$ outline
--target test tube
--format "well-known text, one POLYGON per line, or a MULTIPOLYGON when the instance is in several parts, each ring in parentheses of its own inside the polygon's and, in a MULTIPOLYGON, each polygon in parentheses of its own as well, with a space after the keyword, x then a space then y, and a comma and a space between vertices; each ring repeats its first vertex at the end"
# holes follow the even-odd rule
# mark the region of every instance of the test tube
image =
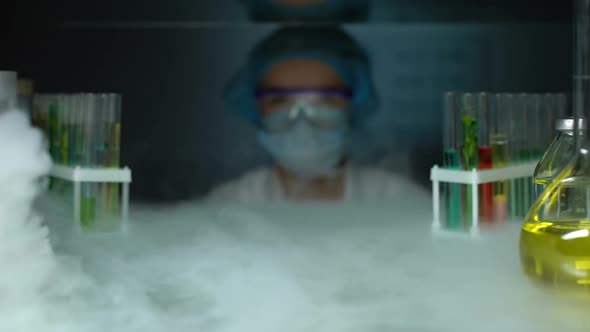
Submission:
MULTIPOLYGON (((506 107, 506 95, 502 94, 496 94, 493 98, 490 120, 490 141, 492 148, 492 162, 493 168, 502 168, 508 166, 509 158, 509 153, 508 148, 511 119, 506 107)), ((499 221, 506 220, 508 216, 508 195, 509 185, 508 181, 501 181, 493 184, 493 189, 494 219, 499 221)))
MULTIPOLYGON (((107 143, 108 133, 105 132, 106 124, 108 121, 108 96, 105 94, 98 94, 96 97, 96 130, 95 135, 96 138, 95 153, 97 160, 97 167, 104 168, 108 166, 107 153, 107 143)), ((104 229, 106 220, 108 217, 108 198, 109 188, 108 183, 96 183, 100 193, 100 198, 97 203, 98 216, 97 217, 97 228, 104 229)))
POLYGON ((34 83, 32 80, 24 79, 18 79, 17 84, 17 91, 18 93, 17 104, 18 109, 26 113, 32 121, 33 117, 33 107, 34 83))
MULTIPOLYGON (((116 168, 120 168, 120 151, 121 129, 121 96, 117 94, 108 94, 108 109, 109 119, 107 129, 109 133, 109 167, 116 168)), ((120 216, 119 197, 119 184, 115 183, 111 183, 109 186, 108 203, 108 208, 111 218, 114 222, 114 225, 120 216)))
MULTIPOLYGON (((118 139, 119 135, 115 135, 113 132, 117 109, 117 103, 118 97, 114 94, 100 94, 96 96, 96 130, 95 134, 96 140, 96 145, 95 150, 97 161, 97 166, 103 168, 109 168, 118 167, 118 155, 116 161, 113 157, 113 149, 118 149, 119 143, 113 141, 113 137, 118 139)), ((101 183, 96 185, 100 193, 100 198, 97 202, 96 206, 98 212, 96 224, 97 229, 103 231, 107 231, 115 229, 119 226, 118 202, 119 192, 119 185, 116 183, 101 183)))
POLYGON ((69 94, 71 95, 67 95, 66 103, 68 114, 67 139, 68 137, 67 149, 68 159, 67 161, 68 165, 73 166, 77 164, 75 146, 76 148, 76 134, 75 130, 78 114, 75 106, 75 102, 74 95, 69 94))
MULTIPOLYGON (((72 111, 71 113, 69 102, 69 96, 61 93, 58 97, 58 111, 60 122, 59 128, 60 136, 60 149, 59 147, 60 155, 60 164, 65 165, 69 165, 70 155, 69 156, 70 149, 69 147, 70 139, 69 137, 72 118, 71 117, 72 111)), ((67 193, 70 188, 71 183, 68 181, 61 181, 61 193, 63 194, 67 193)))
POLYGON ((478 141, 478 124, 476 100, 475 96, 471 93, 466 93, 462 95, 461 104, 461 120, 463 137, 462 148, 462 165, 465 170, 477 169, 478 165, 478 157, 477 153, 478 141))
MULTIPOLYGON (((515 118, 516 128, 518 128, 513 134, 516 150, 516 160, 521 163, 528 162, 531 158, 531 151, 530 144, 528 141, 528 133, 530 129, 529 123, 527 117, 527 107, 529 96, 527 93, 520 93, 514 98, 515 106, 513 110, 515 118)), ((515 180, 516 186, 515 190, 516 198, 515 215, 519 217, 524 217, 529 207, 528 191, 527 190, 528 178, 520 178, 515 180)))
POLYGON ((542 107, 541 114, 542 115, 541 124, 542 131, 541 133, 542 137, 543 151, 545 151, 550 145, 554 138, 554 134, 555 122, 557 115, 557 99, 556 94, 550 93, 546 93, 542 96, 541 109, 542 107))
POLYGON ((82 143, 82 165, 87 168, 94 166, 94 160, 92 152, 91 154, 91 149, 93 142, 94 109, 93 100, 91 94, 87 93, 80 94, 82 117, 83 145, 82 143))
MULTIPOLYGON (((47 125, 48 123, 48 112, 46 100, 46 96, 41 94, 34 94, 33 99, 32 125, 42 131, 43 135, 43 143, 45 151, 49 152, 50 150, 48 131, 47 125)), ((45 182, 45 186, 49 185, 49 180, 45 182)), ((49 189, 47 186, 45 189, 49 189)))
MULTIPOLYGON (((476 97, 471 93, 464 93, 461 99, 461 119, 463 139, 461 149, 462 161, 462 165, 465 170, 478 169, 478 135, 479 137, 478 127, 477 106, 476 97)), ((468 185, 465 188, 463 202, 464 200, 464 211, 465 225, 469 227, 473 224, 472 212, 473 210, 473 205, 478 203, 472 201, 472 187, 468 185)))
POLYGON ((543 113, 542 102, 542 96, 538 94, 532 94, 528 100, 527 109, 527 119, 529 126, 528 139, 531 145, 531 160, 538 162, 540 159, 544 150, 543 131, 544 122, 546 117, 543 113))
POLYGON ((104 166, 109 168, 113 168, 112 151, 114 145, 113 138, 113 125, 115 121, 115 103, 114 94, 106 94, 103 96, 104 100, 104 119, 102 129, 104 133, 104 166))
MULTIPOLYGON (((443 133, 443 167, 450 169, 460 169, 461 165, 460 160, 460 154, 458 141, 459 135, 459 130, 461 125, 460 118, 459 97, 457 93, 447 92, 444 96, 444 115, 445 121, 443 133)), ((446 211, 446 226, 453 229, 461 227, 461 185, 454 183, 447 183, 444 188, 445 205, 446 211)))
POLYGON ((52 159, 54 163, 58 163, 59 159, 59 137, 58 126, 59 128, 58 118, 59 118, 57 101, 55 95, 49 95, 47 101, 49 112, 49 128, 50 152, 52 159))
MULTIPOLYGON (((48 95, 46 101, 48 112, 48 136, 50 155, 53 163, 59 163, 59 118, 57 100, 57 95, 48 95)), ((58 186, 60 182, 57 178, 50 177, 48 188, 53 191, 57 190, 58 186)))
POLYGON ((94 151, 97 164, 95 165, 100 168, 105 166, 104 154, 105 144, 105 140, 104 125, 106 117, 106 95, 102 94, 97 94, 95 97, 96 108, 95 109, 95 140, 94 151))
POLYGON ((0 70, 0 113, 11 110, 17 105, 17 73, 13 71, 4 71, 0 70))
POLYGON ((117 94, 111 94, 111 106, 113 114, 111 145, 111 166, 118 168, 120 167, 120 155, 121 133, 122 102, 121 95, 117 94))
MULTIPOLYGON (((526 138, 527 149, 529 150, 529 161, 535 161, 537 164, 541 157, 543 143, 542 138, 542 129, 544 117, 542 113, 543 110, 541 106, 541 96, 538 94, 530 94, 525 97, 524 103, 525 111, 525 117, 528 130, 525 134, 526 138)), ((534 182, 532 177, 527 177, 523 185, 523 203, 524 205, 522 213, 523 216, 527 214, 534 201, 535 197, 534 182)))
MULTIPOLYGON (((482 92, 477 94, 477 108, 478 130, 478 169, 484 170, 493 168, 493 151, 489 141, 490 137, 489 133, 490 117, 490 102, 489 93, 482 92)), ((483 222, 490 222, 494 220, 493 199, 493 187, 491 183, 488 183, 479 185, 479 214, 483 222)))
POLYGON ((63 165, 67 164, 67 120, 67 114, 65 106, 65 97, 62 93, 57 96, 57 103, 58 125, 58 157, 57 159, 59 164, 63 165))
POLYGON ((83 125, 84 121, 83 100, 83 96, 80 94, 76 94, 72 96, 73 100, 73 106, 75 110, 76 115, 75 119, 74 132, 74 145, 75 165, 83 165, 83 155, 84 133, 84 129, 83 125))
MULTIPOLYGON (((96 167, 96 156, 94 149, 96 139, 95 132, 96 120, 95 122, 96 110, 96 99, 94 95, 90 94, 82 94, 83 103, 84 131, 83 158, 85 167, 96 167)), ((96 225, 96 185, 92 183, 84 183, 82 186, 81 209, 81 216, 80 225, 84 230, 93 229, 96 225)))
MULTIPOLYGON (((541 96, 539 115, 540 139, 541 148, 540 159, 544 158, 546 151, 551 144, 554 138, 555 126, 555 120, 557 116, 557 95, 552 93, 546 93, 541 96)), ((534 178, 533 181, 533 198, 535 201, 545 188, 545 184, 536 183, 534 178)))
POLYGON ((36 94, 33 96, 32 109, 32 116, 31 118, 33 126, 34 126, 40 129, 45 133, 44 126, 42 122, 42 119, 41 114, 43 113, 44 95, 40 94, 36 94))
MULTIPOLYGON (((519 163, 519 146, 518 137, 519 123, 516 114, 516 105, 515 101, 516 97, 513 93, 503 93, 501 96, 501 112, 506 115, 506 121, 508 125, 507 129, 508 131, 508 140, 507 151, 508 157, 507 159, 509 164, 519 163)), ((517 216, 517 181, 514 179, 510 179, 508 187, 508 200, 509 216, 517 216)))
POLYGON ((50 114, 50 106, 49 108, 50 102, 50 98, 48 95, 44 95, 42 101, 41 115, 42 117, 42 124, 46 134, 49 142, 50 114))
POLYGON ((527 162, 531 159, 531 149, 528 141, 529 123, 529 119, 527 119, 527 106, 530 96, 526 93, 520 93, 515 96, 514 103, 513 114, 515 117, 515 131, 513 134, 515 141, 516 153, 515 157, 517 161, 522 163, 527 162))
MULTIPOLYGON (((535 142, 533 140, 533 135, 535 123, 537 116, 531 112, 533 94, 521 93, 517 96, 517 102, 516 115, 520 124, 521 130, 518 135, 520 150, 519 156, 520 158, 520 162, 529 162, 534 159, 535 142)), ((518 206, 518 216, 523 217, 527 214, 532 204, 533 192, 533 179, 529 177, 517 179, 517 198, 521 200, 517 202, 518 206)))

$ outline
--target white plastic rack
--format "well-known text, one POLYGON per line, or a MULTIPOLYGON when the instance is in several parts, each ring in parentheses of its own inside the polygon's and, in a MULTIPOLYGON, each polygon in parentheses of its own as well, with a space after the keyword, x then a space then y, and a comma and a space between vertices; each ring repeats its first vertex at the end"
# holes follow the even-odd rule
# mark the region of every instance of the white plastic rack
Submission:
POLYGON ((129 187, 132 180, 132 171, 127 167, 120 169, 96 168, 83 168, 78 166, 72 167, 54 164, 51 169, 50 176, 61 179, 73 182, 74 216, 75 223, 79 228, 81 216, 81 183, 121 183, 122 187, 121 204, 121 220, 123 229, 127 227, 129 212, 129 187))
MULTIPOLYGON (((440 218, 440 183, 451 183, 468 185, 472 186, 471 194, 473 203, 479 201, 477 186, 480 184, 504 181, 521 178, 532 177, 536 166, 538 162, 530 162, 506 167, 486 170, 458 170, 441 168, 436 165, 431 169, 430 177, 432 184, 432 193, 433 215, 432 230, 436 233, 446 233, 440 218)), ((478 235, 480 230, 479 223, 479 215, 478 204, 473 204, 472 213, 472 218, 473 222, 470 229, 470 234, 474 236, 478 235)))

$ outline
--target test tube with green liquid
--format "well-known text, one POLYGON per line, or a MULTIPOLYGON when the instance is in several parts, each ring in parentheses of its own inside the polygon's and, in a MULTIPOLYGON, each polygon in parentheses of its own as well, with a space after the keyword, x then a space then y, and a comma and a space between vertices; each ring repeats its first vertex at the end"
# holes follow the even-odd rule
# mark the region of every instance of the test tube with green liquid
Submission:
MULTIPOLYGON (((83 94, 82 99, 83 108, 82 110, 84 119, 83 123, 84 127, 83 158, 84 162, 83 167, 96 167, 97 165, 95 150, 96 140, 95 130, 96 124, 96 107, 97 105, 95 96, 91 94, 83 94)), ((92 183, 83 183, 81 189, 82 193, 81 202, 81 217, 80 224, 83 230, 92 230, 96 228, 97 206, 97 192, 96 184, 92 183)))
MULTIPOLYGON (((98 94, 97 99, 96 137, 96 151, 95 151, 99 168, 105 168, 109 167, 108 152, 108 142, 110 135, 106 129, 110 120, 109 98, 107 94, 98 94)), ((99 231, 108 230, 112 228, 112 220, 109 209, 109 183, 99 183, 97 185, 100 191, 98 223, 99 231)))
MULTIPOLYGON (((496 94, 492 100, 492 106, 490 116, 490 142, 492 149, 492 164, 493 168, 502 168, 508 166, 509 158, 508 148, 510 125, 511 118, 505 106, 505 95, 501 94, 496 94)), ((494 219, 500 221, 507 220, 509 212, 508 206, 509 185, 508 181, 493 182, 493 201, 494 219)))
MULTIPOLYGON (((97 167, 102 168, 107 167, 106 152, 105 154, 107 136, 104 130, 105 124, 108 120, 108 103, 106 94, 98 94, 96 97, 96 114, 95 121, 96 130, 95 134, 96 136, 95 153, 97 161, 97 167)), ((97 228, 103 229, 104 227, 105 220, 108 216, 106 212, 108 199, 107 197, 108 193, 108 183, 97 183, 97 186, 100 193, 97 205, 98 207, 98 215, 97 228)))
MULTIPOLYGON (((476 99, 474 95, 470 93, 466 93, 462 95, 461 104, 461 119, 463 138, 461 153, 462 166, 466 170, 478 169, 478 138, 479 134, 478 125, 478 121, 476 105, 476 99)), ((473 202, 472 197, 472 186, 466 185, 465 195, 463 199, 464 203, 464 211, 465 225, 469 227, 473 224, 473 220, 472 213, 474 204, 478 204, 478 202, 473 202)))
MULTIPOLYGON (((461 156, 458 141, 458 133, 461 125, 460 118, 458 94, 451 92, 447 92, 444 96, 444 114, 443 145, 444 149, 443 154, 443 167, 450 169, 461 169, 461 164, 460 160, 461 156)), ((454 183, 447 183, 444 188, 446 223, 447 227, 453 229, 460 228, 462 224, 461 215, 461 185, 454 183)))

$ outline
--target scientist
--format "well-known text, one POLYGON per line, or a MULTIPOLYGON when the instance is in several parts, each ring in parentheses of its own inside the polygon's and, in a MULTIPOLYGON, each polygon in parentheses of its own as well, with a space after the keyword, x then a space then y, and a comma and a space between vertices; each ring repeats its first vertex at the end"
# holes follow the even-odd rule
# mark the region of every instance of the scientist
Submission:
POLYGON ((225 97, 230 109, 249 120, 257 129, 257 140, 274 159, 276 166, 250 171, 240 178, 214 189, 207 198, 208 202, 246 204, 260 204, 290 201, 302 202, 317 201, 367 201, 399 199, 406 195, 424 195, 423 191, 407 181, 381 170, 354 167, 349 163, 351 134, 375 111, 377 104, 376 96, 370 73, 368 57, 360 45, 340 28, 295 28, 291 27, 278 30, 258 44, 251 53, 246 65, 229 84, 225 97))

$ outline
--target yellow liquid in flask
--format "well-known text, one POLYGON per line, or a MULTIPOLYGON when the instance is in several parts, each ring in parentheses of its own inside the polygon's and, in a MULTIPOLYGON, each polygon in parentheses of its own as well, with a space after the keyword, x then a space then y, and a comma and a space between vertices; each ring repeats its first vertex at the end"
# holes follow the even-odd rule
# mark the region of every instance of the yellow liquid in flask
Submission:
POLYGON ((590 221, 586 220, 580 221, 564 221, 554 222, 548 221, 538 222, 533 220, 525 223, 522 230, 520 245, 521 263, 526 274, 533 279, 548 285, 572 289, 590 293, 590 221))

